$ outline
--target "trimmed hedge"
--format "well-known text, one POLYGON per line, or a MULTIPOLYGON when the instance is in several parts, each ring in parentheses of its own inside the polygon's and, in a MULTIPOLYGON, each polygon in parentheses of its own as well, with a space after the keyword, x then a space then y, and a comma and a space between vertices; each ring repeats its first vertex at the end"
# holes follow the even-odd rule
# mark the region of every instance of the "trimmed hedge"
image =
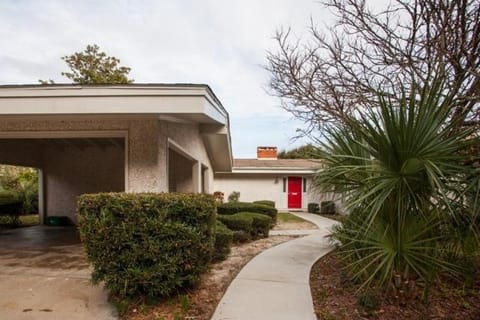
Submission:
POLYGON ((320 207, 320 212, 323 214, 335 214, 336 212, 335 202, 333 201, 322 201, 320 207))
POLYGON ((320 210, 319 205, 318 203, 308 203, 308 207, 307 208, 309 213, 315 213, 313 214, 319 213, 320 210))
POLYGON ((269 232, 272 221, 271 218, 265 215, 257 213, 247 212, 243 212, 235 214, 238 215, 250 217, 252 218, 252 230, 251 234, 254 239, 260 238, 264 238, 268 237, 269 232))
POLYGON ((215 238, 215 242, 213 256, 213 261, 221 261, 226 259, 231 250, 231 246, 233 239, 233 232, 229 229, 221 222, 217 219, 216 223, 215 238))
POLYGON ((79 197, 77 205, 79 231, 89 260, 93 266, 92 279, 94 283, 105 280, 105 285, 113 294, 121 297, 144 296, 158 297, 171 295, 180 289, 191 286, 198 282, 200 276, 206 269, 211 259, 215 238, 214 232, 215 220, 215 201, 212 196, 199 194, 140 194, 118 193, 85 194, 79 197))
POLYGON ((239 230, 234 230, 233 233, 233 242, 238 243, 243 243, 248 242, 252 240, 251 235, 251 234, 245 231, 239 230))
POLYGON ((251 239, 257 239, 263 237, 268 237, 268 233, 270 228, 271 222, 271 218, 265 215, 257 213, 247 212, 242 212, 231 215, 218 215, 218 219, 227 226, 230 230, 234 231, 234 240, 237 240, 237 242, 243 242, 247 241, 251 239), (243 232, 245 234, 240 234, 239 231, 243 232))
POLYGON ((252 217, 248 215, 238 214, 226 215, 222 215, 218 214, 217 219, 223 223, 226 227, 233 231, 243 231, 251 235, 253 231, 253 217, 252 217))
POLYGON ((226 203, 218 205, 217 210, 219 214, 226 215, 232 215, 241 212, 251 212, 258 213, 266 215, 270 217, 272 221, 271 227, 276 224, 277 220, 277 215, 278 211, 276 209, 269 206, 259 204, 243 202, 238 202, 234 203, 226 203))
POLYGON ((267 206, 275 208, 275 202, 270 200, 260 200, 256 201, 253 201, 254 204, 258 204, 267 206))

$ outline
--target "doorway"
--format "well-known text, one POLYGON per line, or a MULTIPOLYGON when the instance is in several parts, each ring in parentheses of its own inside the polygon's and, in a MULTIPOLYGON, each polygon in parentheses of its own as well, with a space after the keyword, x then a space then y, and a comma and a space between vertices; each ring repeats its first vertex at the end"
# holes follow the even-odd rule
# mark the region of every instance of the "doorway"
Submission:
POLYGON ((302 177, 288 177, 288 208, 291 209, 298 209, 302 208, 302 177))

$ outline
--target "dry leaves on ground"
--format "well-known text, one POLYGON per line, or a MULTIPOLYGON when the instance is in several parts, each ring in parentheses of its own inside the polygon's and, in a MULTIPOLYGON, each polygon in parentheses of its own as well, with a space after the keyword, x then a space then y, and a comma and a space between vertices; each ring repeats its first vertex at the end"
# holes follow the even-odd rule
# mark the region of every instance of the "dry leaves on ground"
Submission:
POLYGON ((379 306, 372 312, 368 313, 358 305, 356 293, 357 287, 351 283, 347 285, 341 271, 341 265, 334 251, 316 262, 311 271, 310 278, 310 283, 315 309, 318 319, 339 320, 375 319, 382 320, 413 320, 428 319, 435 320, 439 319, 458 320, 480 320, 480 281, 478 275, 472 291, 463 292, 462 283, 451 281, 443 278, 442 285, 435 285, 431 290, 428 309, 418 297, 406 306, 402 307, 386 299, 378 298, 379 306))

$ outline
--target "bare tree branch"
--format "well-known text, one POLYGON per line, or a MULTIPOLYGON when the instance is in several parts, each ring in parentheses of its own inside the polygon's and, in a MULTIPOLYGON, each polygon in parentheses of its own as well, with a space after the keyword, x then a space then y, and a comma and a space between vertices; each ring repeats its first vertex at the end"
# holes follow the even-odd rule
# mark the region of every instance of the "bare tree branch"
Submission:
POLYGON ((446 84, 444 92, 451 105, 451 122, 460 125, 480 125, 480 0, 395 0, 381 12, 370 10, 365 0, 324 0, 323 4, 333 12, 338 21, 327 32, 323 32, 312 22, 309 28, 310 38, 306 41, 301 41, 293 36, 289 29, 278 31, 275 36, 279 50, 267 54, 267 68, 272 74, 270 85, 273 94, 283 98, 283 107, 294 116, 309 124, 309 130, 317 130, 324 124, 334 122, 344 122, 348 116, 374 104, 377 93, 388 94, 393 98, 397 97, 400 86, 407 87, 413 83, 428 88, 435 81, 441 80, 446 84))

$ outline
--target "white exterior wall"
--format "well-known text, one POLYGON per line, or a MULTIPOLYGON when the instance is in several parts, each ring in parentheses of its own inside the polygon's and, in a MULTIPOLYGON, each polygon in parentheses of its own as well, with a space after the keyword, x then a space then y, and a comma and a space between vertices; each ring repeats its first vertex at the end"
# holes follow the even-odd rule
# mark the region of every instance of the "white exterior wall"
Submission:
POLYGON ((340 199, 335 199, 333 194, 326 194, 318 192, 312 185, 312 179, 311 175, 293 175, 271 174, 243 174, 236 173, 232 174, 216 174, 214 182, 214 191, 220 191, 224 193, 224 201, 228 201, 228 195, 234 191, 240 192, 240 201, 249 202, 260 200, 268 200, 275 201, 276 208, 280 210, 288 210, 288 176, 307 178, 306 193, 302 185, 302 210, 307 210, 308 203, 313 202, 321 203, 322 201, 335 200, 337 208, 341 209, 340 199), (287 178, 285 193, 283 190, 283 178, 287 178))

